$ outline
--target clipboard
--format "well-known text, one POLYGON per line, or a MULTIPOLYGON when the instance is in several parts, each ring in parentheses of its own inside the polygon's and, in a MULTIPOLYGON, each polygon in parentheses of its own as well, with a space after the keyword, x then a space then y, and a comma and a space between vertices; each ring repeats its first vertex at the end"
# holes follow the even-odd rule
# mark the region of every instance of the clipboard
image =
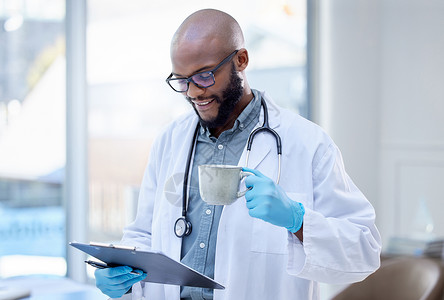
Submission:
POLYGON ((69 242, 70 245, 92 256, 110 265, 125 265, 133 268, 142 270, 148 274, 143 281, 156 283, 217 289, 225 289, 225 287, 208 277, 192 269, 180 262, 176 261, 164 254, 160 252, 145 251, 139 250, 135 247, 98 243, 85 244, 76 242, 69 242))

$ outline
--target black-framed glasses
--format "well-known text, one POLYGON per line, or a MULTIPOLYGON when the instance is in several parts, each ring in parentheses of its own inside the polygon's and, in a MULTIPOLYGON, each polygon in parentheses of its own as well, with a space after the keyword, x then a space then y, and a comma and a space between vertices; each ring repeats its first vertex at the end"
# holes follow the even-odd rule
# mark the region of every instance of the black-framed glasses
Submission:
POLYGON ((191 82, 195 85, 200 88, 207 88, 213 86, 215 83, 215 79, 214 74, 216 71, 218 69, 227 62, 230 61, 239 50, 235 50, 228 56, 219 63, 216 67, 211 70, 197 73, 187 78, 173 78, 173 73, 170 74, 166 80, 168 84, 174 91, 182 93, 187 92, 189 87, 189 83, 191 82))

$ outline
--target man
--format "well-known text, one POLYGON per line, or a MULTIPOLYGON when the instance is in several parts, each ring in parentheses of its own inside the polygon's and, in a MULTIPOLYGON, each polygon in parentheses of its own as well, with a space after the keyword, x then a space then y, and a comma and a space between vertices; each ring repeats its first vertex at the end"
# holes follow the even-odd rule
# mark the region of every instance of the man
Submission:
POLYGON ((319 282, 344 284, 362 280, 379 267, 380 237, 374 223, 375 217, 374 209, 345 173, 340 152, 330 138, 316 125, 289 111, 279 108, 266 94, 250 88, 245 73, 249 60, 241 29, 232 17, 220 11, 208 9, 195 12, 184 21, 173 36, 171 47, 172 72, 166 81, 174 90, 183 94, 195 110, 172 123, 154 144, 142 184, 136 220, 125 229, 122 242, 145 249, 158 250, 225 285, 225 290, 216 290, 139 282, 147 275, 132 275, 130 267, 96 270, 96 285, 110 297, 120 297, 132 287, 133 299, 183 299, 319 299, 319 282), (245 183, 250 189, 244 197, 227 206, 208 205, 201 200, 198 191, 197 166, 203 164, 219 164, 240 165, 255 174, 246 178, 245 183), (175 221, 182 216, 182 195, 175 200, 167 195, 165 188, 171 180, 182 180, 190 147, 195 142, 191 163, 186 218, 192 225, 190 234, 177 237, 174 228, 175 221), (282 165, 279 185, 275 183, 279 173, 276 143, 271 133, 262 133, 255 136, 247 169, 245 163, 245 146, 249 135, 254 128, 262 125, 265 109, 261 104, 262 99, 267 103, 270 127, 278 133, 282 140, 282 165))

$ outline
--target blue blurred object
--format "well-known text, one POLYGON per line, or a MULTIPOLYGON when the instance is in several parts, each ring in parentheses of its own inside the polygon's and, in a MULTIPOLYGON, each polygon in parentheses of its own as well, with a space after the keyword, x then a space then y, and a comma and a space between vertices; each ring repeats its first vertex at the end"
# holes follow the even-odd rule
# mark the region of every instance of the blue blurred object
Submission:
POLYGON ((0 208, 0 256, 9 255, 27 255, 48 256, 65 257, 66 248, 65 241, 65 213, 62 206, 40 206, 38 207, 0 208))

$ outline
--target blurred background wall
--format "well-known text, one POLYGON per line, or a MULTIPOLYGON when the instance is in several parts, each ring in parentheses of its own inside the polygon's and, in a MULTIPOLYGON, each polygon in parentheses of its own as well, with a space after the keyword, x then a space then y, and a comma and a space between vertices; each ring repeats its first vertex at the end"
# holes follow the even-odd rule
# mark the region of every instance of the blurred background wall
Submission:
POLYGON ((383 237, 385 251, 390 245, 390 239, 394 237, 407 237, 425 239, 444 236, 444 221, 442 217, 444 188, 444 119, 442 115, 444 111, 444 2, 436 0, 419 1, 413 0, 402 0, 360 1, 338 0, 338 1, 318 1, 319 32, 317 44, 319 53, 314 74, 314 93, 313 102, 314 120, 319 123, 330 133, 341 149, 348 172, 376 207, 378 225, 383 237))

